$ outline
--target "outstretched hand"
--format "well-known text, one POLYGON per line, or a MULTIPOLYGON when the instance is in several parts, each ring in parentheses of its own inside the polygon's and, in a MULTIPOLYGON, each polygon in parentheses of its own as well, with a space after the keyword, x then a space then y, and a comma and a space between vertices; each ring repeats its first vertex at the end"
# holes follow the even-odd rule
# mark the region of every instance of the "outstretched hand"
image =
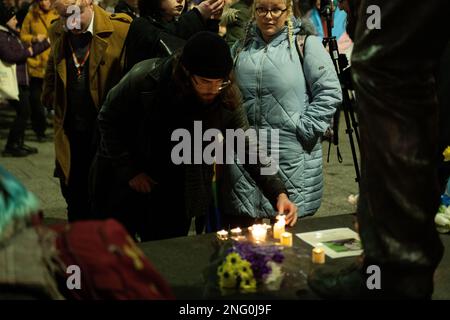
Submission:
POLYGON ((278 196, 277 203, 277 209, 279 214, 282 214, 286 216, 286 225, 291 226, 291 227, 295 225, 297 221, 297 210, 298 210, 296 205, 290 201, 285 193, 283 193, 278 196))
POLYGON ((224 0, 207 0, 202 2, 197 6, 196 7, 205 20, 212 19, 220 19, 223 9, 225 3, 224 0))

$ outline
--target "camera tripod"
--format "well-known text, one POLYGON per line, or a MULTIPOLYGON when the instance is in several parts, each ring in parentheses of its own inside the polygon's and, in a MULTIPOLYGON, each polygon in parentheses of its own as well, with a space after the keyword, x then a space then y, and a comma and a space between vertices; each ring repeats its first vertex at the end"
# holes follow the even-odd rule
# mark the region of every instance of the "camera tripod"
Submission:
POLYGON ((360 179, 360 172, 353 134, 355 134, 357 144, 359 149, 360 143, 358 125, 354 113, 354 107, 356 103, 353 91, 351 76, 351 72, 346 55, 339 53, 336 37, 332 36, 333 18, 332 0, 321 0, 320 7, 320 15, 325 18, 327 32, 327 36, 323 38, 323 45, 329 48, 329 53, 338 76, 342 90, 343 100, 341 107, 336 110, 333 120, 333 136, 329 143, 327 161, 329 161, 331 143, 337 146, 337 153, 338 161, 342 163, 342 157, 339 148, 339 134, 338 136, 340 114, 341 110, 343 111, 346 125, 346 132, 348 136, 350 144, 356 176, 355 180, 359 185, 360 179))

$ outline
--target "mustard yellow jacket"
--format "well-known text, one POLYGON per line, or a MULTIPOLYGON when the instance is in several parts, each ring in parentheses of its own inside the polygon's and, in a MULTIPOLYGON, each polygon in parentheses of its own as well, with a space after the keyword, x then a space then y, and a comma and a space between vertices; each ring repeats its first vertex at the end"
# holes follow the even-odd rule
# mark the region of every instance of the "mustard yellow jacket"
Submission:
MULTIPOLYGON (((33 5, 27 14, 22 25, 20 36, 22 41, 28 44, 31 44, 33 38, 39 34, 48 35, 48 30, 50 27, 52 21, 58 18, 58 14, 53 10, 46 12, 40 9, 38 5, 33 5)), ((31 77, 43 78, 44 76, 46 66, 50 52, 50 48, 42 53, 34 57, 31 57, 27 59, 28 72, 31 77)))
MULTIPOLYGON (((99 110, 110 89, 121 80, 124 61, 124 44, 131 21, 130 17, 125 14, 112 14, 108 13, 98 6, 94 4, 94 16, 93 35, 89 59, 89 75, 90 93, 95 106, 99 110)), ((67 43, 67 34, 64 30, 60 19, 51 25, 49 32, 51 44, 51 51, 45 74, 43 90, 41 99, 44 106, 54 108, 55 114, 54 118, 56 169, 56 174, 68 183, 70 168, 70 144, 64 128, 64 120, 66 115, 67 99, 67 80, 65 47, 67 43)))

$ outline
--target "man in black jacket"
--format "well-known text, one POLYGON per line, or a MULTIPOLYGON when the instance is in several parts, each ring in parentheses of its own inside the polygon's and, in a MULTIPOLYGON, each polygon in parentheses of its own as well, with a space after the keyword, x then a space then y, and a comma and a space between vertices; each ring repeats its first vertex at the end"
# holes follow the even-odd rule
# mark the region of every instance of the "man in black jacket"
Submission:
MULTIPOLYGON (((189 40, 181 55, 162 60, 147 60, 137 64, 109 94, 99 114, 99 126, 101 134, 101 144, 91 177, 95 213, 101 218, 114 217, 123 223, 132 235, 138 234, 143 241, 187 235, 191 217, 204 215, 208 209, 211 198, 212 165, 204 161, 196 162, 197 155, 204 159, 203 148, 194 142, 187 152, 189 160, 194 159, 194 165, 189 161, 179 164, 174 156, 176 144, 175 132, 184 132, 196 137, 199 122, 204 130, 216 128, 225 134, 225 129, 249 129, 249 124, 242 106, 238 89, 231 75, 232 61, 228 45, 217 34, 201 31, 189 40)), ((246 164, 246 168, 278 212, 287 214, 287 223, 295 225, 297 208, 289 201, 285 187, 277 175, 261 175, 261 170, 272 164, 258 162, 254 164, 246 164)), ((250 148, 246 148, 247 156, 250 148)))

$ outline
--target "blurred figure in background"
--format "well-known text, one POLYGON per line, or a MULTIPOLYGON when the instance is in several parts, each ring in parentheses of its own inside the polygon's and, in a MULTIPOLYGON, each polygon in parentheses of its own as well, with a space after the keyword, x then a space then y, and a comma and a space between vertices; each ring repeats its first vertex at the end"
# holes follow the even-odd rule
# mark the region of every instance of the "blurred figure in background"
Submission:
POLYGON ((224 11, 221 21, 221 25, 223 25, 225 29, 225 39, 230 46, 231 47, 237 41, 244 38, 245 32, 245 27, 250 21, 252 17, 251 9, 254 0, 239 0, 232 4, 228 9, 224 11))
MULTIPOLYGON (((47 125, 46 112, 40 100, 42 92, 43 81, 45 70, 50 52, 50 48, 42 53, 33 57, 28 58, 27 62, 28 72, 30 76, 30 93, 31 119, 32 127, 36 135, 39 142, 43 142, 48 140, 46 133, 47 125)), ((33 43, 42 41, 48 39, 48 30, 53 20, 58 18, 57 13, 51 8, 51 0, 35 0, 32 5, 23 23, 20 35, 22 41, 29 45, 33 43)))
POLYGON ((128 71, 137 63, 144 60, 157 57, 164 57, 169 55, 183 46, 185 41, 199 31, 207 31, 218 32, 218 25, 224 4, 224 0, 207 0, 194 7, 191 11, 186 12, 185 0, 139 0, 139 9, 142 17, 136 19, 132 22, 126 42, 126 71, 128 71))
POLYGON ((8 100, 16 112, 16 117, 10 129, 5 148, 3 152, 3 156, 23 157, 38 152, 36 148, 28 146, 24 143, 24 138, 26 125, 30 115, 30 103, 29 78, 26 66, 27 58, 35 56, 48 49, 50 45, 45 38, 35 42, 28 46, 20 40, 19 35, 16 29, 17 21, 13 7, 8 9, 0 2, 0 60, 9 64, 16 64, 16 70, 19 89, 19 100, 8 100))
POLYGON ((317 35, 321 38, 335 36, 337 41, 339 52, 343 54, 347 54, 349 59, 351 51, 353 47, 353 43, 346 31, 347 21, 347 13, 343 9, 342 5, 338 6, 338 0, 330 0, 328 1, 331 5, 333 11, 332 18, 332 35, 328 35, 327 24, 325 17, 321 13, 321 1, 317 0, 311 11, 307 13, 307 17, 313 24, 315 28, 317 35))
POLYGON ((131 17, 133 19, 137 18, 139 16, 138 1, 139 0, 119 0, 118 4, 115 7, 114 12, 117 13, 124 13, 131 17))

